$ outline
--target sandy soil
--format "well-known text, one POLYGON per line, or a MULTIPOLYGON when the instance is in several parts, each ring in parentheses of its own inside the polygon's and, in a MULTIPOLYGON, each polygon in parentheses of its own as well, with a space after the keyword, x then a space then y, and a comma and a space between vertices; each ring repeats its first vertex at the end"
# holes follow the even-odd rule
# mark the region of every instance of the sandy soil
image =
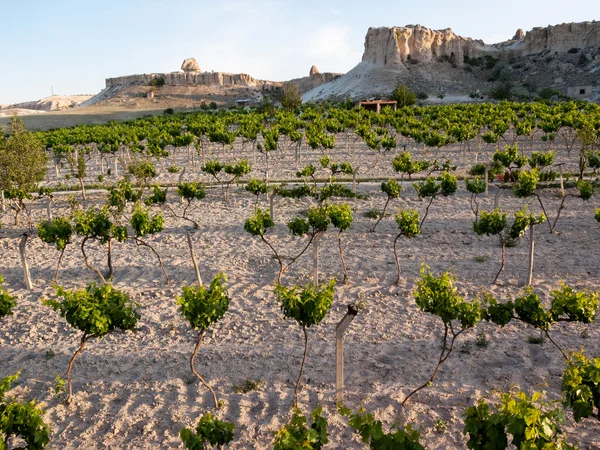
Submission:
MULTIPOLYGON (((530 344, 527 337, 538 333, 518 323, 501 328, 484 323, 464 335, 433 386, 416 395, 404 409, 400 405, 405 395, 428 378, 438 359, 442 329, 440 320, 418 310, 411 293, 422 263, 429 264, 434 272, 454 271, 461 294, 473 299, 484 287, 505 301, 522 290, 527 266, 527 242, 507 250, 507 265, 498 285, 490 285, 499 266, 500 247, 493 237, 478 237, 472 230, 473 216, 463 182, 455 196, 435 199, 421 236, 399 243, 403 279, 395 287, 395 265, 391 246, 397 233, 393 216, 384 218, 375 233, 368 232, 374 222, 363 214, 373 208, 382 209, 384 201, 377 182, 357 186, 369 199, 350 201, 356 220, 343 238, 350 279, 343 285, 335 231, 329 231, 320 243, 320 279, 338 278, 335 300, 327 319, 309 331, 309 353, 299 404, 305 413, 321 403, 329 422, 330 448, 366 448, 335 410, 335 327, 350 303, 364 297, 368 304, 351 325, 345 338, 346 406, 367 408, 388 426, 397 421, 412 423, 422 431, 422 440, 429 449, 466 448, 461 416, 476 399, 518 386, 526 390, 547 390, 549 399, 560 399, 561 376, 565 365, 559 352, 550 343, 530 344), (476 346, 477 333, 486 334, 488 347, 476 346), (448 425, 446 431, 435 429, 439 419, 448 425)), ((213 405, 210 393, 194 379, 187 364, 197 336, 179 314, 174 300, 182 286, 196 281, 185 238, 186 222, 166 214, 166 230, 150 240, 160 253, 172 281, 166 286, 152 253, 130 242, 114 245, 115 286, 131 294, 139 304, 141 319, 136 333, 117 334, 91 342, 73 368, 74 400, 68 409, 53 391, 55 375, 63 377, 80 336, 39 300, 54 295, 51 281, 59 252, 34 238, 28 246, 28 257, 35 286, 31 293, 23 288, 18 246, 20 232, 5 214, 0 232, 1 273, 5 278, 5 287, 20 297, 14 314, 0 322, 0 377, 22 370, 20 382, 10 393, 21 399, 36 399, 46 404, 46 419, 52 426, 52 449, 116 449, 183 448, 177 433, 184 426, 190 426, 213 405)), ((244 220, 251 215, 255 199, 239 187, 234 187, 233 200, 224 203, 218 189, 213 189, 191 214, 202 226, 192 236, 204 281, 222 270, 229 276, 231 303, 228 313, 208 334, 197 359, 197 368, 226 403, 217 415, 236 423, 235 440, 230 449, 272 449, 273 432, 288 420, 303 348, 301 330, 294 322, 284 320, 272 291, 278 267, 266 246, 243 231, 244 220), (248 379, 263 379, 260 389, 244 394, 235 393, 234 387, 248 379)), ((545 298, 562 280, 575 287, 598 289, 600 225, 592 217, 600 203, 596 196, 588 202, 570 198, 554 235, 544 226, 538 227, 533 288, 545 298)), ((285 222, 306 210, 311 201, 276 199, 276 229, 267 236, 284 255, 295 253, 305 241, 290 237, 285 222)), ((589 325, 557 325, 553 337, 569 351, 585 346, 588 355, 600 355, 600 326, 596 323, 589 325)), ((82 288, 96 276, 84 267, 77 239, 66 252, 59 279, 66 288, 82 288)), ((583 448, 600 449, 600 422, 588 420, 576 425, 568 418, 567 433, 583 448)), ((375 155, 360 147, 354 157, 365 168, 360 176, 389 177, 391 154, 384 155, 375 169, 375 155)), ((308 254, 287 272, 283 283, 307 283, 313 267, 308 254)), ((272 178, 290 178, 294 169, 293 152, 271 158, 272 178)), ((400 208, 425 209, 407 184, 401 198, 389 206, 392 215, 400 208)), ((517 211, 525 202, 536 212, 538 204, 515 198, 507 192, 499 200, 505 211, 517 211)), ((56 196, 54 215, 69 213, 68 195, 56 196)), ((95 266, 105 268, 105 248, 91 246, 95 266)), ((559 201, 554 190, 543 191, 542 198, 556 211, 559 201)), ((45 217, 45 203, 30 205, 35 223, 45 217)), ((91 195, 85 206, 102 204, 107 196, 102 191, 91 195)), ((492 209, 493 195, 481 199, 481 209, 492 209)), ((186 173, 186 179, 200 178, 197 164, 186 173)), ((351 158, 344 149, 336 148, 335 159, 351 158)), ((168 200, 175 209, 180 205, 172 190, 168 200)), ((175 181, 177 177, 163 172, 160 181, 175 181)), ((265 166, 259 154, 254 176, 265 166)), ((186 152, 177 153, 178 165, 185 162, 186 152)), ((311 153, 302 161, 315 160, 318 154, 311 153)), ((96 165, 90 169, 90 182, 96 175, 96 165)), ((452 149, 455 160, 460 160, 458 149, 452 149)))

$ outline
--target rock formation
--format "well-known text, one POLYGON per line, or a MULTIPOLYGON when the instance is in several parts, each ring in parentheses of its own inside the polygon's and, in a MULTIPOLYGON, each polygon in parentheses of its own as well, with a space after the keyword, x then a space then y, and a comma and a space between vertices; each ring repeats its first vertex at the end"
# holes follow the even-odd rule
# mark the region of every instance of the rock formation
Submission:
POLYGON ((461 65, 465 56, 480 56, 485 45, 482 41, 458 36, 450 29, 440 30, 433 30, 417 25, 410 25, 405 27, 395 27, 369 28, 365 41, 365 50, 362 61, 377 65, 396 67, 402 66, 409 60, 420 62, 432 61, 437 58, 446 58, 456 64, 461 65))
POLYGON ((513 40, 513 41, 522 39, 525 35, 524 31, 522 29, 518 29, 515 34, 511 40, 513 40))
POLYGON ((547 50, 553 52, 563 53, 573 48, 583 49, 591 47, 600 47, 600 22, 592 21, 594 22, 569 23, 541 28, 535 28, 527 32, 523 40, 515 49, 522 55, 537 53, 547 50))
POLYGON ((193 58, 188 58, 183 61, 181 68, 185 73, 196 73, 201 71, 200 67, 197 61, 193 58))
POLYGON ((314 64, 310 69, 309 76, 313 76, 319 74, 320 74, 320 72, 314 64))

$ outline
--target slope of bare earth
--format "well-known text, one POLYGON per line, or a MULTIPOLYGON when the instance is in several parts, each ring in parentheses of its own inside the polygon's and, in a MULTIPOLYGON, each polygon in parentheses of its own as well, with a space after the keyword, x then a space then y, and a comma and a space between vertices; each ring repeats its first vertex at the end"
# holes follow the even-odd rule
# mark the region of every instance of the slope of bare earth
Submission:
POLYGON ((91 98, 91 95, 74 95, 66 96, 54 95, 40 100, 8 105, 0 105, 0 117, 9 114, 35 114, 36 112, 43 111, 47 112, 67 109, 72 108, 91 98))
MULTIPOLYGON (((356 219, 342 239, 350 280, 342 284, 336 232, 330 230, 320 242, 320 279, 338 278, 334 303, 324 322, 309 329, 309 353, 299 402, 303 412, 321 404, 329 421, 330 443, 327 448, 367 448, 335 411, 335 327, 349 303, 363 297, 368 304, 351 325, 345 338, 347 407, 369 409, 389 427, 398 420, 416 424, 428 449, 465 449, 461 414, 481 396, 497 401, 495 392, 519 386, 527 391, 546 389, 549 399, 559 399, 564 360, 552 345, 527 342, 539 334, 517 322, 502 328, 485 323, 465 334, 434 383, 401 408, 402 399, 431 375, 440 352, 441 321, 418 310, 411 293, 422 262, 430 265, 434 273, 449 269, 456 274, 459 293, 473 299, 483 287, 504 301, 520 293, 526 273, 528 248, 525 241, 507 251, 507 265, 498 285, 490 284, 499 266, 500 249, 493 237, 479 237, 473 232, 469 196, 461 182, 457 195, 435 199, 421 235, 411 240, 400 239, 401 283, 394 285, 396 267, 391 247, 397 231, 393 216, 399 208, 425 209, 408 183, 375 233, 369 231, 374 222, 363 215, 372 208, 382 209, 384 200, 377 183, 360 183, 358 190, 369 198, 349 201, 356 219)), ((188 361, 197 336, 179 314, 175 300, 182 286, 196 281, 186 242, 187 223, 166 213, 166 230, 149 240, 160 252, 171 280, 167 286, 151 252, 130 242, 114 245, 115 286, 131 294, 139 304, 141 316, 137 333, 116 334, 91 342, 73 368, 74 402, 67 408, 53 391, 55 375, 63 376, 80 336, 57 315, 41 304, 40 299, 53 295, 52 283, 58 252, 35 238, 29 243, 28 256, 34 283, 33 292, 23 290, 18 245, 22 228, 15 228, 7 214, 1 217, 0 250, 5 287, 20 297, 14 314, 0 321, 0 378, 22 369, 20 382, 10 393, 18 398, 44 401, 52 431, 52 449, 122 449, 181 448, 179 429, 195 424, 200 415, 212 409, 210 394, 191 376, 188 361)), ((201 226, 192 236, 204 281, 223 270, 229 276, 231 305, 223 320, 210 330, 198 356, 197 368, 226 403, 217 416, 236 423, 235 439, 229 449, 272 449, 273 434, 289 417, 302 351, 302 333, 295 323, 284 320, 272 291, 277 265, 265 244, 243 232, 243 221, 252 214, 255 199, 236 185, 230 202, 224 202, 217 187, 190 214, 201 226), (236 393, 234 387, 249 379, 264 381, 258 389, 244 394, 236 393)), ((600 276, 600 227, 592 215, 600 203, 596 196, 588 202, 570 198, 554 235, 544 225, 537 228, 534 288, 544 299, 564 281, 578 289, 598 289, 600 276)), ((275 198, 275 229, 266 236, 285 256, 298 252, 304 241, 290 237, 285 222, 303 213, 312 201, 275 198)), ((377 156, 360 143, 347 152, 343 145, 332 150, 334 160, 360 163, 360 177, 393 177, 390 152, 377 156)), ((600 355, 600 326, 597 321, 588 326, 561 324, 554 328, 554 339, 570 351, 585 346, 589 356, 600 355)), ((84 267, 77 238, 67 249, 58 280, 68 288, 81 288, 96 278, 84 267)), ((568 414, 565 430, 582 449, 600 448, 600 422, 589 420, 576 425, 568 414)), ((165 171, 173 163, 187 166, 184 180, 209 180, 181 149, 160 165, 159 182, 176 182, 177 176, 165 171)), ((271 178, 292 178, 295 168, 293 151, 270 154, 271 178)), ((311 257, 304 257, 284 276, 284 283, 307 283, 312 271, 311 257)), ((537 213, 538 203, 514 198, 508 191, 500 196, 500 208, 511 213, 526 203, 537 213)), ((265 166, 262 155, 249 153, 236 144, 235 156, 249 158, 254 168, 253 176, 262 176, 265 166)), ((451 157, 464 168, 474 163, 474 154, 446 148, 437 158, 451 157)), ((69 214, 69 195, 57 195, 53 208, 55 216, 69 214)), ((544 190, 541 195, 549 210, 556 211, 560 200, 555 190, 544 190)), ((105 247, 89 246, 94 266, 105 268, 105 247)), ((37 202, 29 206, 34 223, 45 218, 45 204, 37 202)), ((95 155, 89 163, 89 181, 95 181, 101 167, 95 155)), ((107 195, 97 191, 82 206, 103 205, 107 195)), ((491 195, 480 199, 481 209, 491 210, 497 188, 491 187, 491 195)), ((317 163, 319 152, 303 151, 302 164, 317 163)), ((559 159, 576 165, 575 154, 559 149, 559 159)), ((169 203, 175 211, 181 210, 174 191, 169 191, 169 203)), ((487 159, 494 148, 484 146, 479 160, 487 159)), ((207 156, 223 158, 220 147, 207 156)), ((64 180, 64 168, 53 182, 64 180)))

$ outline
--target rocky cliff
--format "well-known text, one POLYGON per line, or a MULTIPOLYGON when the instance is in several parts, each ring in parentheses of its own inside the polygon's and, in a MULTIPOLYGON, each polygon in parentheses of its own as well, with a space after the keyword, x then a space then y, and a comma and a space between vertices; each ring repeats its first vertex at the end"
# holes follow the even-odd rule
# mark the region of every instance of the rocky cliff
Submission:
POLYGON ((307 92, 303 97, 306 101, 357 99, 387 96, 397 84, 405 84, 414 90, 437 96, 441 93, 455 93, 466 96, 475 92, 490 92, 501 84, 504 88, 509 85, 521 96, 534 96, 544 86, 567 95, 568 86, 598 84, 600 71, 600 22, 583 22, 536 28, 526 33, 519 29, 509 41, 489 45, 480 40, 458 36, 450 29, 432 30, 420 25, 409 25, 402 27, 369 28, 366 35, 362 60, 357 66, 340 78, 307 92))
POLYGON ((524 56, 545 51, 564 53, 574 48, 579 49, 584 49, 592 47, 600 47, 600 22, 593 21, 591 22, 569 23, 552 26, 535 28, 527 32, 523 38, 514 46, 513 50, 524 56))
POLYGON ((439 58, 446 58, 456 64, 462 64, 465 56, 472 57, 480 56, 486 52, 494 52, 494 48, 485 45, 483 41, 466 38, 456 35, 451 29, 439 30, 434 30, 418 25, 409 25, 404 27, 395 27, 369 28, 365 40, 365 49, 362 60, 371 64, 401 68, 409 60, 420 62, 427 62, 439 58))

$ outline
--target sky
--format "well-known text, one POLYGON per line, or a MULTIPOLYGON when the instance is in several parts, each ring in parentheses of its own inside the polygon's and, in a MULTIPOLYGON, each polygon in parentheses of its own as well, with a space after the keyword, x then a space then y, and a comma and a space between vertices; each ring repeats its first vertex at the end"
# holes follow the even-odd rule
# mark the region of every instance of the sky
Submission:
POLYGON ((364 48, 364 38, 369 27, 396 26, 418 24, 434 29, 451 28, 456 34, 492 43, 511 39, 518 27, 524 30, 561 23, 600 20, 600 0, 465 0, 461 1, 433 0, 408 2, 396 0, 125 0, 0 0, 0 34, 3 44, 0 48, 0 105, 39 99, 52 95, 95 94, 105 87, 105 78, 144 73, 158 73, 179 71, 184 58, 195 57, 203 71, 246 73, 258 79, 281 81, 307 76, 313 64, 322 72, 347 72, 360 62, 364 48))

